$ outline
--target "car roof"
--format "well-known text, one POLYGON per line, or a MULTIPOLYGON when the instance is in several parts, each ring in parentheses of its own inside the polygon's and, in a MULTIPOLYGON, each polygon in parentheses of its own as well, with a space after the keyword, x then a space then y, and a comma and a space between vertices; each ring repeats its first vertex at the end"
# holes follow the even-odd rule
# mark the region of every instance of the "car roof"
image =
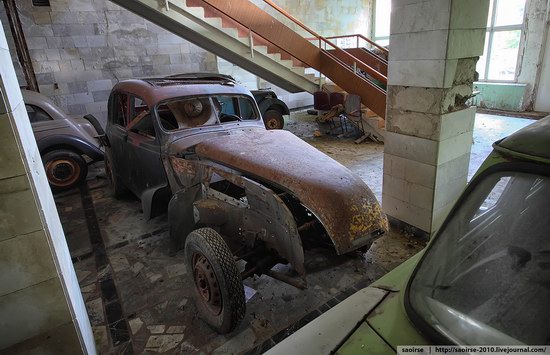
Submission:
POLYGON ((530 160, 541 161, 546 163, 550 163, 550 115, 530 125, 523 128, 513 134, 494 144, 494 148, 503 154, 510 155, 530 160))
POLYGON ((189 96, 219 94, 238 94, 251 96, 250 91, 244 87, 237 84, 233 78, 225 75, 208 73, 191 73, 189 74, 180 74, 167 77, 155 78, 134 79, 121 81, 114 86, 113 91, 120 91, 129 93, 137 96, 142 99, 151 107, 162 101, 173 98, 189 96))
POLYGON ((33 91, 21 89, 23 100, 26 105, 31 105, 36 106, 42 109, 54 119, 69 119, 70 117, 49 98, 43 94, 33 91))

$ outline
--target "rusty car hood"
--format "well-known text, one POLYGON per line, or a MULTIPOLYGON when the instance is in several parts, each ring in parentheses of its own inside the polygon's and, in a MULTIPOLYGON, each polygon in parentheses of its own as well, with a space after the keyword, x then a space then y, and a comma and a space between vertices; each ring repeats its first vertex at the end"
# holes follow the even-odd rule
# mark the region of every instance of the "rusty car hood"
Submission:
POLYGON ((291 133, 283 130, 233 130, 228 134, 209 138, 196 145, 196 152, 198 156, 237 170, 244 174, 272 184, 291 193, 318 218, 325 228, 335 245, 338 254, 342 254, 359 248, 372 242, 378 233, 388 231, 388 221, 372 191, 360 178, 345 167, 291 133))

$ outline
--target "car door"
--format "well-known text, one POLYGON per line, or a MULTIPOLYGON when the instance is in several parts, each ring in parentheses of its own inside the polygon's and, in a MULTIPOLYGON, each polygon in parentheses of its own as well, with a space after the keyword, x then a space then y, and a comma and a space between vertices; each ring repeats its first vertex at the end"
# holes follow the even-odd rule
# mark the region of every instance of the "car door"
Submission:
POLYGON ((130 188, 136 195, 142 199, 152 199, 156 191, 167 186, 167 178, 161 158, 161 149, 160 138, 152 116, 152 112, 142 99, 136 96, 128 95, 129 114, 128 115, 129 119, 126 128, 127 133, 126 146, 126 155, 129 162, 129 179, 131 182, 130 188))
POLYGON ((128 121, 128 110, 129 95, 122 92, 114 92, 111 96, 109 102, 109 112, 108 123, 106 132, 110 147, 107 150, 107 158, 109 161, 112 172, 124 185, 133 191, 131 187, 131 180, 130 171, 131 163, 127 157, 127 142, 128 134, 126 128, 128 121))

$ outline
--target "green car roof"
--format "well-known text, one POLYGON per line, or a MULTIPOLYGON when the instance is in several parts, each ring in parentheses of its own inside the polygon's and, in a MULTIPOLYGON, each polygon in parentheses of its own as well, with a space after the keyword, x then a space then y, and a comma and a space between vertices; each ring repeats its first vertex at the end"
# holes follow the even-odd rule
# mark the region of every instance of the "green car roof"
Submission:
POLYGON ((515 157, 542 162, 550 164, 550 115, 532 124, 523 128, 515 133, 504 139, 493 144, 494 149, 506 155, 511 155, 515 157))

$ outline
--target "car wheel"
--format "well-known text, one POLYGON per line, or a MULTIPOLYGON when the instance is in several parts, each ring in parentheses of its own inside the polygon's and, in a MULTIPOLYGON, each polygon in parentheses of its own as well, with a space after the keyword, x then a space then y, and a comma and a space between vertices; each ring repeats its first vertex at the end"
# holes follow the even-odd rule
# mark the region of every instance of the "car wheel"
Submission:
POLYGON ((112 194, 115 198, 119 198, 124 196, 128 191, 126 187, 114 173, 113 166, 108 154, 105 154, 105 171, 110 183, 112 194))
POLYGON ((263 115, 264 123, 265 125, 268 130, 275 129, 282 129, 284 126, 284 121, 283 116, 281 112, 277 110, 269 110, 263 115))
POLYGON ((70 189, 79 185, 84 181, 87 175, 88 169, 87 163, 81 155, 69 150, 61 149, 48 152, 42 158, 47 178, 50 185, 53 191, 61 191, 70 189))
POLYGON ((185 257, 187 269, 193 280, 195 287, 195 302, 201 318, 219 333, 224 334, 233 331, 245 316, 245 297, 242 281, 232 253, 223 239, 217 232, 210 228, 202 228, 189 233, 185 243, 185 257))

